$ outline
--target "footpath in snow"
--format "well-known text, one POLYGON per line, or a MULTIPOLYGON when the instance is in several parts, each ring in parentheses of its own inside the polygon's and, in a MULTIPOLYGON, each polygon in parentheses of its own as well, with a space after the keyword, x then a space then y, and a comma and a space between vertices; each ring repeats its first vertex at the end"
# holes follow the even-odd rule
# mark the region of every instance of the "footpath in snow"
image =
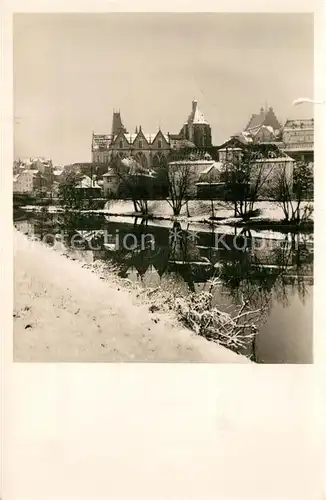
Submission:
POLYGON ((136 298, 137 292, 118 285, 114 277, 104 280, 77 261, 73 261, 39 242, 28 240, 26 236, 15 230, 14 235, 14 361, 63 362, 81 361, 86 362, 202 362, 227 363, 251 363, 248 359, 195 334, 181 325, 171 316, 166 313, 150 313, 148 305, 139 303, 136 298))

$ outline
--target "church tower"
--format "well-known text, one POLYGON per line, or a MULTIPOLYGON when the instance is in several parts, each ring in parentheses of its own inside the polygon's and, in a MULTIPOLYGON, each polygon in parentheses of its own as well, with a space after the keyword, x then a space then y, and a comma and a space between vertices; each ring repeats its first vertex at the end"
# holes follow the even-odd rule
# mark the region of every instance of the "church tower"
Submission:
POLYGON ((183 137, 193 143, 197 147, 208 147, 212 146, 211 128, 209 124, 205 119, 204 115, 199 109, 197 100, 194 99, 192 102, 192 110, 187 120, 182 129, 181 133, 183 137))
POLYGON ((127 133, 128 133, 126 129, 123 124, 120 113, 120 109, 118 112, 114 111, 113 112, 112 126, 111 133, 113 137, 114 137, 120 133, 120 132, 127 133))

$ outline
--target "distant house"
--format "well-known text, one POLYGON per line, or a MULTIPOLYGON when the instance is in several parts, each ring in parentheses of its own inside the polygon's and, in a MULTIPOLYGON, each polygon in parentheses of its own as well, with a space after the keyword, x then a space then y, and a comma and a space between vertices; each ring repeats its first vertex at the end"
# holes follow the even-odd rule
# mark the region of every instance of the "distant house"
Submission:
POLYGON ((120 181, 117 174, 110 168, 109 167, 108 172, 106 172, 103 176, 103 191, 104 197, 116 196, 118 192, 120 181))
POLYGON ((252 163, 251 176, 252 176, 251 181, 254 182, 257 178, 258 174, 262 180, 261 196, 268 195, 270 190, 274 183, 277 176, 280 172, 284 172, 290 187, 293 183, 293 172, 295 164, 294 159, 287 155, 282 156, 258 159, 252 163))
POLYGON ((32 194, 38 190, 46 190, 47 186, 47 179, 37 170, 32 169, 28 170, 25 170, 14 176, 13 181, 13 193, 21 193, 32 194))
POLYGON ((253 132, 260 128, 261 126, 265 126, 269 127, 275 131, 280 130, 282 128, 281 124, 277 118, 275 113, 272 107, 266 108, 260 107, 260 114, 252 114, 250 119, 245 128, 245 131, 249 132, 253 132))
POLYGON ((281 137, 282 126, 275 113, 272 107, 266 108, 261 107, 259 114, 252 114, 252 115, 243 131, 233 135, 233 137, 238 139, 242 144, 274 144, 282 146, 281 137))
POLYGON ((176 176, 180 171, 180 175, 182 175, 181 172, 186 168, 188 168, 191 186, 190 185, 189 194, 191 196, 196 196, 197 192, 196 184, 199 180, 200 175, 206 170, 212 166, 215 162, 211 159, 206 159, 194 160, 189 159, 185 160, 182 160, 170 162, 167 167, 174 172, 176 176))
POLYGON ((219 199, 223 198, 224 183, 221 177, 224 168, 223 163, 219 162, 215 162, 200 173, 198 182, 196 184, 197 194, 197 198, 202 199, 219 199))
POLYGON ((97 182, 94 175, 93 179, 87 176, 83 176, 81 180, 76 184, 75 189, 78 189, 82 196, 80 197, 88 198, 101 197, 101 187, 97 182))
POLYGON ((257 160, 252 157, 250 169, 251 180, 252 184, 256 180, 259 174, 262 186, 260 190, 262 196, 266 196, 275 180, 277 173, 284 169, 287 177, 291 184, 293 177, 293 173, 295 161, 277 143, 264 142, 258 143, 249 142, 246 144, 241 141, 239 137, 232 137, 218 148, 220 163, 231 163, 241 161, 241 155, 246 151, 251 150, 253 154, 257 154, 257 160))
POLYGON ((225 141, 222 145, 219 146, 218 151, 218 161, 222 163, 228 161, 232 161, 235 159, 239 158, 240 153, 244 150, 247 144, 238 137, 233 136, 229 140, 225 141))
POLYGON ((288 155, 297 160, 309 163, 314 161, 314 119, 301 119, 299 120, 287 120, 283 128, 282 135, 284 146, 284 150, 288 155))
POLYGON ((51 159, 40 157, 36 158, 32 158, 31 160, 33 165, 33 169, 34 169, 38 170, 41 174, 47 177, 51 176, 53 168, 52 161, 51 159))
POLYGON ((127 198, 138 195, 146 198, 152 197, 156 175, 156 171, 146 168, 145 168, 133 158, 129 157, 121 160, 119 167, 119 171, 109 167, 107 172, 103 176, 103 192, 105 197, 116 196, 124 198, 127 198))

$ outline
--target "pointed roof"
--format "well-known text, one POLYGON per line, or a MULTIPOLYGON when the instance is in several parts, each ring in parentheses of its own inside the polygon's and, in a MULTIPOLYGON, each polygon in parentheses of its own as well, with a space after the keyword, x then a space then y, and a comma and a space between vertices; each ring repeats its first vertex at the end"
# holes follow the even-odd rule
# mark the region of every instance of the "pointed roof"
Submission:
POLYGON ((239 148, 244 148, 245 144, 240 139, 238 136, 231 136, 228 140, 223 143, 218 147, 218 151, 222 150, 226 148, 230 149, 239 148))
POLYGON ((156 139, 156 138, 160 137, 163 138, 166 143, 169 144, 170 137, 167 133, 167 135, 162 132, 161 128, 160 127, 158 131, 154 136, 153 134, 152 143, 154 143, 156 139))
POLYGON ((195 98, 192 102, 192 110, 190 114, 186 123, 189 124, 207 124, 208 126, 208 122, 205 119, 204 115, 203 114, 199 109, 198 107, 198 103, 196 99, 195 98))
POLYGON ((211 173, 211 171, 216 170, 214 171, 220 172, 223 168, 223 163, 214 161, 216 162, 212 163, 214 164, 211 164, 205 169, 201 172, 201 175, 203 175, 211 173))

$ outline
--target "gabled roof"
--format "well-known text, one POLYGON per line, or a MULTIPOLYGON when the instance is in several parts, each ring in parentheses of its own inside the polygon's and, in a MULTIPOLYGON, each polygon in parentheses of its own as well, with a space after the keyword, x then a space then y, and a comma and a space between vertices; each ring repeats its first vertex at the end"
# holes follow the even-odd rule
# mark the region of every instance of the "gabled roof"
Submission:
POLYGON ((154 143, 157 138, 160 137, 167 143, 165 144, 169 144, 170 140, 169 142, 169 135, 166 135, 162 133, 161 129, 160 128, 154 137, 153 136, 152 143, 154 143))
POLYGON ((141 140, 145 140, 149 146, 151 144, 153 139, 156 135, 152 134, 145 134, 140 127, 140 128, 137 135, 135 137, 133 141, 133 143, 134 145, 136 141, 141 140))
POLYGON ((124 136, 125 138, 129 144, 133 144, 133 143, 138 135, 138 133, 128 134, 130 133, 125 133, 124 136))
POLYGON ((239 148, 243 149, 245 146, 245 145, 238 137, 232 136, 226 141, 218 147, 218 151, 226 147, 230 149, 233 148, 239 148))
POLYGON ((223 169, 223 163, 221 162, 214 162, 213 164, 209 166, 204 170, 201 173, 201 175, 209 174, 210 173, 214 170, 215 170, 219 172, 223 169))
MULTIPOLYGON (((140 139, 144 140, 149 145, 151 145, 154 141, 157 136, 160 132, 161 131, 159 131, 155 133, 144 133, 141 129, 136 133, 131 134, 127 133, 124 133, 123 135, 127 142, 131 145, 135 144, 136 141, 140 139)), ((167 143, 169 144, 169 137, 168 135, 161 132, 162 136, 167 143)), ((115 143, 117 139, 120 135, 120 134, 113 138, 115 143)))
POLYGON ((128 136, 133 134, 125 134, 124 132, 120 131, 117 135, 112 138, 111 146, 117 143, 118 141, 122 140, 127 142, 129 146, 130 143, 128 139, 128 136))

